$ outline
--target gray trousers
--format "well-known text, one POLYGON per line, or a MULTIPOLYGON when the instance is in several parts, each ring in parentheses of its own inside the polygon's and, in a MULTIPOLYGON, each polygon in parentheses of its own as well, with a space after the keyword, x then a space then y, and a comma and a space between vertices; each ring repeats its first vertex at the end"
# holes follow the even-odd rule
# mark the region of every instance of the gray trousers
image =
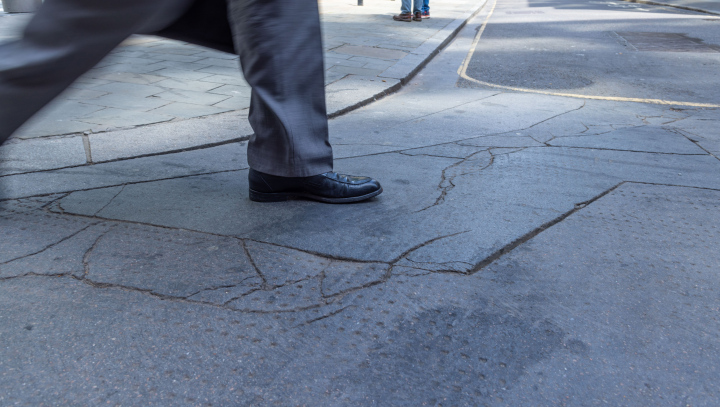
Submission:
POLYGON ((324 89, 323 57, 317 0, 47 0, 27 26, 21 39, 0 45, 0 144, 25 122, 130 35, 136 33, 154 33, 210 46, 229 51, 231 43, 240 58, 243 73, 252 90, 249 120, 255 132, 248 144, 248 162, 253 169, 274 175, 299 177, 319 174, 332 170, 332 151, 329 141, 324 89), (219 13, 203 12, 204 5, 214 3, 221 9, 219 13), (228 26, 226 38, 221 30, 215 28, 228 26))

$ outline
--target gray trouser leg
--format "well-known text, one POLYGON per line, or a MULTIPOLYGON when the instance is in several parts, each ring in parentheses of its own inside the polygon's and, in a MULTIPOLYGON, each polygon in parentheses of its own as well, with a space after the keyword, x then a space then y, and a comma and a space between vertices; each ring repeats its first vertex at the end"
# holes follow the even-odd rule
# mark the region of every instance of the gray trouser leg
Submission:
POLYGON ((248 145, 248 160, 251 167, 258 171, 279 176, 299 177, 319 174, 332 170, 332 150, 329 142, 324 87, 323 53, 317 0, 229 0, 229 15, 233 29, 234 41, 246 80, 252 87, 251 105, 249 119, 255 133, 248 145))
POLYGON ((0 144, 41 108, 52 100, 76 79, 100 61, 104 56, 132 33, 162 28, 178 17, 191 4, 189 0, 47 0, 26 27, 22 39, 0 45, 0 144))

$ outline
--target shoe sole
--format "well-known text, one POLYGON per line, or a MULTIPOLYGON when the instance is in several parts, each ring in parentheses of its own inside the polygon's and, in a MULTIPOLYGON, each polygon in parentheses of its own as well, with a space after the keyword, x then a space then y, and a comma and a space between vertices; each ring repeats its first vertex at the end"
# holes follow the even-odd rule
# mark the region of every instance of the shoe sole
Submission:
POLYGON ((325 203, 351 203, 358 202, 369 199, 378 195, 384 191, 381 187, 380 189, 371 193, 356 197, 338 198, 329 198, 312 194, 302 193, 266 193, 255 191, 251 189, 249 191, 249 199, 256 202, 278 202, 299 199, 305 199, 317 201, 325 203))

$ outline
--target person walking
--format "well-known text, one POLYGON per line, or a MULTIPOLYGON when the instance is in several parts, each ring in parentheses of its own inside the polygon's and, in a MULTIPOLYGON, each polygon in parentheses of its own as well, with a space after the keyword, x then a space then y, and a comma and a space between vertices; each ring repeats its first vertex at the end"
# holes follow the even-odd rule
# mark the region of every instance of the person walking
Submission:
POLYGON ((356 202, 376 196, 382 192, 379 182, 371 178, 343 175, 334 172, 325 101, 323 53, 317 0, 59 0, 46 0, 27 25, 21 39, 0 45, 0 145, 24 123, 129 36, 136 33, 156 34, 238 54, 245 78, 252 88, 249 120, 254 132, 248 144, 249 182, 249 199, 265 202, 299 198, 334 203, 356 202))

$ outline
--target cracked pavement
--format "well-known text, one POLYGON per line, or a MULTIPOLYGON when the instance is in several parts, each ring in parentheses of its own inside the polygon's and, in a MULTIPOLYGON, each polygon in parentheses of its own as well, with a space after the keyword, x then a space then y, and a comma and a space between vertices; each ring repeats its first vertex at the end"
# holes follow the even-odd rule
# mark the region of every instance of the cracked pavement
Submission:
MULTIPOLYGON (((234 140, 184 151, 167 150, 86 165, 0 175, 0 405, 596 405, 717 405, 720 400, 717 371, 720 365, 718 273, 720 269, 720 109, 577 98, 493 89, 461 81, 456 73, 484 19, 482 12, 456 39, 399 92, 329 121, 338 171, 379 177, 386 193, 370 201, 352 205, 327 205, 302 201, 264 204, 248 201, 244 140, 234 140)), ((145 131, 180 132, 232 121, 223 116, 147 127, 145 131)), ((541 14, 531 14, 524 2, 497 3, 518 15, 541 19, 572 6, 571 1, 542 7, 541 14)), ((685 11, 675 11, 679 26, 696 17, 685 11)), ((670 20, 666 7, 642 16, 670 20)), ((638 14, 635 8, 612 11, 638 14)))

